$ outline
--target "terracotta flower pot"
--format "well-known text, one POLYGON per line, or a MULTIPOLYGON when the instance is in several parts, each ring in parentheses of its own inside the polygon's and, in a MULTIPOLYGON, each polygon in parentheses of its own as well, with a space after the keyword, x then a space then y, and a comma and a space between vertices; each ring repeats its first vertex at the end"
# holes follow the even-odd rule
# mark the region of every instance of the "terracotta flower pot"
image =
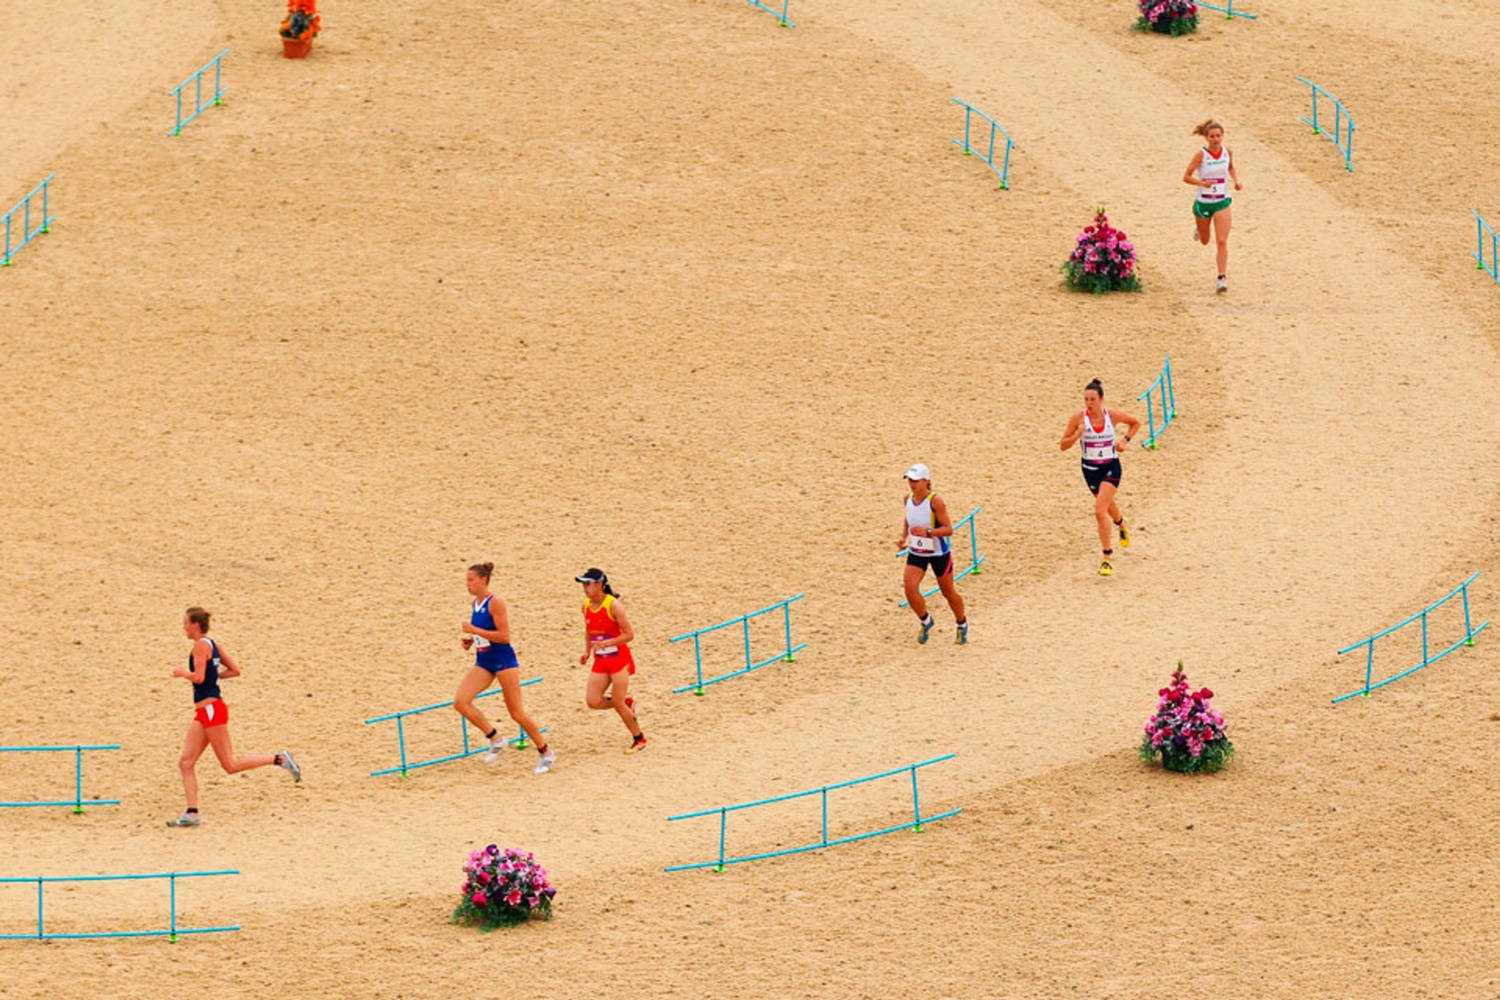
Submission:
POLYGON ((303 39, 289 38, 281 35, 284 51, 284 57, 288 59, 298 59, 307 57, 312 45, 312 38, 303 39))

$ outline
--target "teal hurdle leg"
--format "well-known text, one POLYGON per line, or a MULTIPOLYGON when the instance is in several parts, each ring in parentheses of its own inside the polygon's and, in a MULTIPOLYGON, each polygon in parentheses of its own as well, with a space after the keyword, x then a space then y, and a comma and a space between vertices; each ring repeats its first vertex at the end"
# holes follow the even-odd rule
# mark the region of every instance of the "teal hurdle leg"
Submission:
POLYGON ((75 805, 74 814, 82 814, 83 810, 81 802, 81 756, 82 752, 81 748, 75 748, 75 805))
POLYGON ((44 904, 43 899, 44 883, 42 878, 37 877, 37 911, 38 919, 37 936, 39 940, 45 938, 44 927, 44 904))
MULTIPOLYGON (((1476 214, 1476 252, 1477 268, 1483 270, 1486 268, 1483 262, 1483 244, 1482 239, 1483 229, 1483 225, 1476 214)), ((7 247, 8 245, 8 233, 7 235, 7 247)))
POLYGON ((828 842, 828 824, 827 817, 828 813, 827 802, 827 794, 828 790, 826 786, 821 790, 822 810, 822 843, 825 847, 828 842))
POLYGON ((1374 643, 1373 640, 1367 644, 1367 667, 1365 684, 1362 696, 1369 697, 1372 672, 1373 654, 1373 647, 1374 643))
POLYGON ((1317 91, 1314 87, 1312 95, 1312 127, 1315 135, 1322 135, 1318 122, 1317 91))
POLYGON ((970 143, 972 108, 965 104, 966 110, 965 132, 964 147, 964 155, 968 156, 973 155, 970 143))
POLYGON ((747 670, 751 668, 754 662, 751 655, 751 645, 750 634, 748 625, 749 617, 742 619, 744 638, 744 648, 746 668, 747 670))
POLYGON ((398 725, 398 741, 400 749, 401 767, 401 775, 407 776, 407 758, 406 749, 404 743, 404 717, 398 716, 396 720, 398 725))
POLYGON ((916 832, 922 832, 920 807, 918 793, 918 780, 915 766, 910 767, 915 820, 915 824, 914 828, 916 832))
POLYGON ((701 655, 701 636, 698 634, 694 634, 694 644, 697 684, 697 686, 694 692, 695 696, 703 696, 705 693, 702 680, 701 655))
POLYGON ((1421 616, 1422 634, 1423 662, 1424 667, 1430 662, 1429 658, 1427 612, 1425 610, 1421 616))
POLYGON ((42 198, 43 202, 42 223, 40 232, 44 234, 49 232, 48 197, 48 182, 44 181, 42 185, 42 198))
POLYGON ((786 662, 795 662, 792 652, 792 642, 790 632, 790 602, 783 605, 785 616, 785 633, 787 654, 785 658, 786 662))
POLYGON ((721 825, 719 855, 719 862, 714 871, 722 873, 724 869, 727 813, 726 809, 721 808, 721 825))
POLYGON ((978 576, 981 572, 980 561, 978 556, 976 531, 975 526, 975 515, 977 510, 969 516, 969 527, 971 539, 971 573, 978 576))
POLYGON ((1467 583, 1462 587, 1462 596, 1466 629, 1466 636, 1465 645, 1470 647, 1474 646, 1474 634, 1471 622, 1468 596, 1467 593, 1467 583))
POLYGON ((170 900, 169 904, 170 916, 170 932, 169 941, 175 943, 177 939, 175 915, 175 874, 169 877, 169 886, 170 900))
POLYGON ((1170 408, 1168 412, 1169 418, 1176 418, 1175 401, 1175 392, 1170 364, 1170 358, 1168 355, 1165 366, 1166 385, 1168 400, 1170 404, 1170 408))

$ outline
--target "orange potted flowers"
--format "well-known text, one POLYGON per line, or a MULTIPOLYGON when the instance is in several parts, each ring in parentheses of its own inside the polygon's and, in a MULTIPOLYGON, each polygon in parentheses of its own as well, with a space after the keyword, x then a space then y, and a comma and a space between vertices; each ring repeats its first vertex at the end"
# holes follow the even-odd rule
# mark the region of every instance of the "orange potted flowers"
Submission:
POLYGON ((285 58, 305 58, 310 50, 313 39, 321 30, 321 21, 316 9, 316 0, 287 0, 287 14, 280 26, 280 34, 283 44, 285 58))

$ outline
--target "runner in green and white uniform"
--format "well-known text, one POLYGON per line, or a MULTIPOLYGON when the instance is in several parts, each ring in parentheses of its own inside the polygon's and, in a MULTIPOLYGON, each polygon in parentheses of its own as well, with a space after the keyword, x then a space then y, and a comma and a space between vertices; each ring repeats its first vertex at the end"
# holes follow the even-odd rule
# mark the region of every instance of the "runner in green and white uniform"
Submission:
POLYGON ((1217 292, 1227 292, 1227 243, 1232 221, 1229 185, 1232 180, 1235 191, 1241 190, 1231 151, 1223 146, 1224 128, 1211 119, 1197 126, 1192 133, 1204 137, 1207 144, 1194 154, 1183 177, 1183 181, 1198 188, 1192 208, 1195 219, 1195 240, 1207 246, 1211 227, 1217 244, 1217 292))

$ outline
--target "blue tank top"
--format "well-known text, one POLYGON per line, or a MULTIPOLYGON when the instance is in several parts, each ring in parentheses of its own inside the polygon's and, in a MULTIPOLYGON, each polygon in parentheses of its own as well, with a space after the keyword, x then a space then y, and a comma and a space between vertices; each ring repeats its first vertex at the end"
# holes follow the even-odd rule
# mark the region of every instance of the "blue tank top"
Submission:
MULTIPOLYGON (((218 684, 218 674, 220 663, 220 655, 217 644, 210 638, 211 652, 206 665, 203 683, 193 683, 193 699, 194 703, 207 699, 220 697, 220 690, 218 684)), ((188 669, 191 674, 195 666, 193 653, 189 652, 188 669)))
MULTIPOLYGON (((473 635, 477 666, 508 668, 518 666, 518 661, 512 645, 505 643, 493 643, 479 635, 473 635)), ((490 603, 494 595, 487 595, 482 601, 476 600, 473 604, 471 612, 471 624, 475 627, 493 631, 496 626, 490 610, 490 603)))

